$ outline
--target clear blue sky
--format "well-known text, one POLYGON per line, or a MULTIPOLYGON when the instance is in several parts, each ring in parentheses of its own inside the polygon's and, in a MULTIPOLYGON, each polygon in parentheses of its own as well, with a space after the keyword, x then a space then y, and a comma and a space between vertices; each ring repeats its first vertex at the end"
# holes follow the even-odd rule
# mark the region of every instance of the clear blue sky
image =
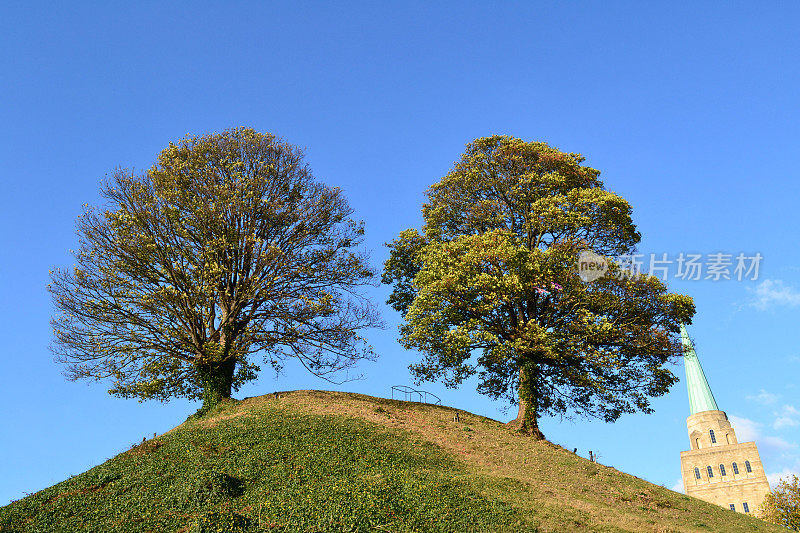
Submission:
MULTIPOLYGON (((112 398, 102 385, 66 382, 49 352, 51 303, 45 289, 49 267, 71 265, 68 250, 76 245, 74 222, 84 202, 97 203, 99 180, 118 165, 147 168, 161 149, 188 133, 206 133, 243 125, 275 133, 307 149, 307 160, 321 180, 343 188, 367 229, 367 242, 377 266, 387 257, 383 245, 405 228, 419 226, 424 190, 446 173, 469 140, 491 134, 508 134, 583 153, 611 188, 632 202, 644 253, 761 253, 764 257, 758 281, 670 281, 671 289, 693 295, 699 312, 690 330, 719 405, 733 417, 742 440, 755 438, 769 474, 800 470, 800 418, 798 322, 800 318, 800 252, 797 245, 800 64, 796 4, 707 2, 692 8, 638 3, 435 3, 202 3, 48 3, 6 2, 0 10, 0 360, 0 505, 76 474, 185 419, 198 405, 178 400, 165 405, 112 398)), ((614 423, 545 419, 544 434, 564 447, 600 451, 601 462, 671 488, 679 479, 679 451, 686 449, 687 395, 683 381, 655 403, 655 415, 629 415, 614 423)), ((392 384, 410 383, 406 366, 418 358, 396 343, 398 316, 384 304, 388 289, 373 291, 389 327, 369 335, 381 359, 360 369, 367 378, 338 388, 386 397, 392 384)), ((332 387, 290 366, 280 379, 268 373, 239 393, 241 397, 288 389, 332 387)), ((456 392, 427 384, 448 404, 499 419, 511 417, 468 384, 456 392)))

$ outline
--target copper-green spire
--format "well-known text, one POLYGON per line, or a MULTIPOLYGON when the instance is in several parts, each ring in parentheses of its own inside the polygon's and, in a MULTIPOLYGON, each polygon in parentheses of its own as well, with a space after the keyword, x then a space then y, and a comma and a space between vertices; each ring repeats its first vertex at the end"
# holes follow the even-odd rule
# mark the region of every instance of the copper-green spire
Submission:
POLYGON ((681 331, 682 341, 684 348, 684 359, 691 414, 706 411, 719 410, 690 339, 686 330, 685 326, 681 323, 681 331))

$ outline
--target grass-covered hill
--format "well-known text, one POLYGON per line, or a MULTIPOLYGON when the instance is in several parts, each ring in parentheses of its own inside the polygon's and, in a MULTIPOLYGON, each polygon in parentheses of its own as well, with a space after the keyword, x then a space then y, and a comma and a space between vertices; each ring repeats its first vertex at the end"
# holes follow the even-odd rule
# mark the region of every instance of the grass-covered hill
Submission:
POLYGON ((454 531, 693 531, 724 532, 785 530, 665 489, 577 456, 557 446, 515 434, 497 421, 462 412, 457 423, 452 408, 335 392, 297 391, 228 402, 200 419, 192 418, 165 434, 141 444, 88 471, 0 509, 0 531, 91 531, 96 532, 235 531, 454 531))

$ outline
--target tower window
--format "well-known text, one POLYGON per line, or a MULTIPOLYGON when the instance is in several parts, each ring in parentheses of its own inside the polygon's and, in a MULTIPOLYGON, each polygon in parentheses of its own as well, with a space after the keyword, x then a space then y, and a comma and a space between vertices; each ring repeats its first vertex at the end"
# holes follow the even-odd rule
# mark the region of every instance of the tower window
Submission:
POLYGON ((739 471, 738 466, 736 462, 733 462, 732 465, 733 470, 734 474, 738 475, 739 473, 739 471))
POLYGON ((721 476, 726 476, 726 470, 724 464, 721 464, 719 465, 720 471, 721 476))
POLYGON ((711 442, 713 444, 717 443, 716 439, 715 434, 713 429, 709 431, 711 442))
POLYGON ((730 510, 735 511, 735 504, 729 504, 730 510))
POLYGON ((713 472, 713 470, 711 466, 707 466, 707 471, 709 479, 714 477, 713 472))
POLYGON ((695 477, 697 480, 701 479, 701 476, 700 471, 698 467, 695 467, 694 469, 695 477))
POLYGON ((745 461, 745 466, 746 470, 748 473, 752 473, 752 469, 749 460, 747 461, 745 461))
POLYGON ((749 507, 747 502, 744 502, 743 505, 743 509, 745 513, 749 513, 749 507))

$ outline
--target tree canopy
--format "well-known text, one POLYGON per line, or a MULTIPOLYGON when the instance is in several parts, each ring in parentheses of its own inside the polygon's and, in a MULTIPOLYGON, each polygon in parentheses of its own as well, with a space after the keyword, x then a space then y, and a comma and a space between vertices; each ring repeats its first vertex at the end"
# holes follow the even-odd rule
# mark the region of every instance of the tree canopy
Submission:
POLYGON ((226 397, 261 370, 255 353, 279 372, 287 358, 295 358, 312 373, 324 377, 349 368, 362 359, 375 357, 359 332, 380 324, 376 311, 359 290, 376 276, 360 248, 364 224, 351 218, 352 211, 340 189, 317 182, 298 149, 271 135, 240 127, 217 134, 186 138, 163 149, 153 167, 140 175, 120 168, 100 191, 108 204, 102 208, 86 207, 76 226, 80 242, 73 268, 53 270, 49 287, 58 313, 53 318, 55 359, 66 364, 69 379, 112 380, 110 393, 124 397, 165 399, 178 396, 204 400, 204 409, 226 397))
POLYGON ((627 275, 609 258, 609 275, 587 284, 577 276, 577 255, 586 249, 607 257, 632 253, 641 238, 631 218, 632 208, 621 196, 606 190, 595 169, 582 165, 582 155, 565 153, 540 142, 526 142, 505 135, 474 140, 451 171, 427 191, 428 200, 423 206, 424 227, 404 231, 389 245, 390 253, 381 279, 394 287, 388 302, 403 315, 400 344, 422 353, 422 360, 410 367, 417 381, 441 380, 452 388, 477 373, 480 392, 495 398, 504 398, 520 405, 516 423, 523 431, 542 438, 538 423, 539 416, 580 414, 613 421, 623 413, 651 410, 648 398, 665 394, 677 379, 665 365, 683 352, 678 337, 680 322, 690 322, 695 310, 690 297, 669 293, 664 283, 652 276, 627 275))
POLYGON ((771 493, 767 495, 759 511, 759 516, 765 520, 785 527, 791 530, 800 531, 800 479, 797 475, 793 475, 781 480, 778 485, 771 493))

